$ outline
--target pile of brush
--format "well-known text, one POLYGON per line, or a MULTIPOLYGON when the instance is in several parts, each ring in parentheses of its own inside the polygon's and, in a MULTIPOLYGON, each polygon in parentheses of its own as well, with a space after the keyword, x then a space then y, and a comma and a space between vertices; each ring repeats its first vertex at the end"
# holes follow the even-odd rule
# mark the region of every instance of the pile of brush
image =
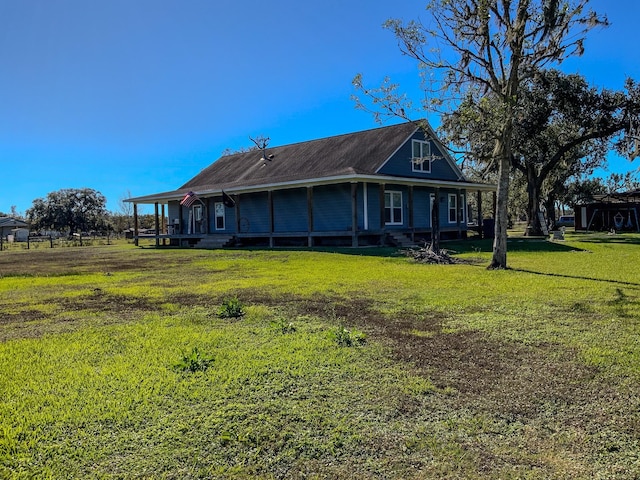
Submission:
POLYGON ((411 257, 416 261, 421 263, 440 264, 450 264, 459 263, 459 261, 450 255, 450 251, 443 249, 439 249, 437 250, 433 249, 432 244, 425 244, 425 246, 420 248, 408 249, 402 251, 406 256, 411 257))

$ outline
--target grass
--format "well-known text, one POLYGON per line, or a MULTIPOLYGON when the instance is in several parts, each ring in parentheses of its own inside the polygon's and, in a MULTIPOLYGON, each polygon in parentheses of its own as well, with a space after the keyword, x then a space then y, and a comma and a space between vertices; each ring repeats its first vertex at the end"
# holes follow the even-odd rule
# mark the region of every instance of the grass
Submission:
POLYGON ((123 244, 0 252, 0 453, 0 478, 601 478, 637 478, 640 474, 640 335, 639 235, 568 235, 565 243, 510 239, 509 271, 486 271, 491 246, 489 241, 450 242, 445 245, 468 263, 442 266, 417 264, 391 250, 240 250, 206 251, 141 248, 123 244), (219 312, 232 299, 242 304, 244 316, 220 318, 219 312), (367 341, 337 342, 348 333, 367 341))

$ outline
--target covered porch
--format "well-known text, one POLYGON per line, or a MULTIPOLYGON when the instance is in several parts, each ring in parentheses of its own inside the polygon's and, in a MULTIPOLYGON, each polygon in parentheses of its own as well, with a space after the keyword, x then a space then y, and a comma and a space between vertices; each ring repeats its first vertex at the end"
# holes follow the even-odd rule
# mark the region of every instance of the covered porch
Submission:
POLYGON ((485 236, 485 211, 495 212, 495 189, 489 185, 453 182, 419 182, 414 179, 369 177, 361 177, 319 182, 301 182, 297 184, 275 185, 190 192, 179 191, 147 197, 128 199, 133 203, 134 225, 133 239, 137 246, 141 239, 152 240, 157 247, 166 246, 212 248, 221 248, 229 246, 298 246, 302 247, 331 246, 413 245, 429 240, 434 233, 433 222, 438 220, 440 235, 444 238, 465 238, 469 229, 485 236), (153 204, 154 228, 143 232, 139 229, 138 204, 153 204), (186 207, 183 202, 189 193, 193 193, 196 200, 186 207))

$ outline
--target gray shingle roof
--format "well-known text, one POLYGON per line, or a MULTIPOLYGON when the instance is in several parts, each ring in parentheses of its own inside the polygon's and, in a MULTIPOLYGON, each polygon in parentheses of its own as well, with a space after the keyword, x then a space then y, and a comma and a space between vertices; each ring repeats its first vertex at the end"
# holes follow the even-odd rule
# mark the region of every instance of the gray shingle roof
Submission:
POLYGON ((14 227, 18 228, 22 227, 26 227, 29 225, 25 222, 11 217, 0 217, 0 227, 14 227))
MULTIPOLYGON (((267 147, 266 152, 255 150, 221 157, 179 188, 171 191, 127 199, 126 201, 136 203, 152 203, 163 201, 181 199, 189 190, 199 194, 217 192, 224 190, 233 191, 256 188, 262 188, 269 185, 287 185, 291 183, 321 183, 325 179, 332 179, 349 176, 380 176, 379 170, 391 157, 420 127, 410 121, 406 123, 276 147, 267 147), (263 159, 263 154, 271 159, 263 159)), ((459 182, 485 190, 495 190, 494 186, 467 182, 460 172, 459 182)), ((450 165, 459 172, 454 160, 449 158, 450 165)), ((435 182, 452 182, 433 178, 429 178, 435 182)), ((430 137, 437 142, 436 134, 431 132, 430 137)))
POLYGON ((267 147, 266 152, 267 157, 273 156, 271 160, 262 159, 262 150, 255 150, 221 157, 181 187, 183 189, 231 188, 237 186, 247 186, 355 174, 375 174, 377 169, 416 131, 417 127, 412 122, 395 125, 277 147, 267 147))

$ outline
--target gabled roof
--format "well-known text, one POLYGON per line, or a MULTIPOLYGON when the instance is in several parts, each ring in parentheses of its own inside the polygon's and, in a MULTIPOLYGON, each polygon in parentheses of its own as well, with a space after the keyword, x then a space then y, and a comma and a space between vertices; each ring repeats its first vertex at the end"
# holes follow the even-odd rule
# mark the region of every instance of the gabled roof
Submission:
POLYGON ((246 186, 287 182, 305 179, 319 178, 353 174, 375 174, 378 169, 418 128, 411 122, 396 125, 277 147, 267 147, 264 159, 262 150, 256 150, 228 155, 220 158, 181 187, 183 189, 231 188, 235 186, 246 186))
POLYGON ((0 228, 5 227, 11 227, 15 228, 22 227, 26 227, 29 225, 25 222, 11 217, 0 217, 0 228))
MULTIPOLYGON (((128 199, 127 202, 144 203, 181 199, 189 190, 199 194, 211 194, 225 190, 232 192, 258 190, 264 188, 287 188, 294 184, 312 184, 356 178, 360 180, 379 179, 387 176, 378 172, 385 164, 421 127, 411 121, 399 124, 276 147, 267 147, 264 151, 257 149, 246 152, 231 154, 220 158, 207 167, 177 190, 128 199)), ((426 125, 428 134, 443 152, 448 163, 458 176, 458 181, 414 178, 404 180, 418 183, 427 182, 451 186, 466 182, 455 162, 441 145, 430 126, 426 125)), ((493 186, 467 182, 465 186, 473 186, 481 189, 496 190, 493 186)), ((393 176, 395 181, 401 181, 402 177, 393 176)))

